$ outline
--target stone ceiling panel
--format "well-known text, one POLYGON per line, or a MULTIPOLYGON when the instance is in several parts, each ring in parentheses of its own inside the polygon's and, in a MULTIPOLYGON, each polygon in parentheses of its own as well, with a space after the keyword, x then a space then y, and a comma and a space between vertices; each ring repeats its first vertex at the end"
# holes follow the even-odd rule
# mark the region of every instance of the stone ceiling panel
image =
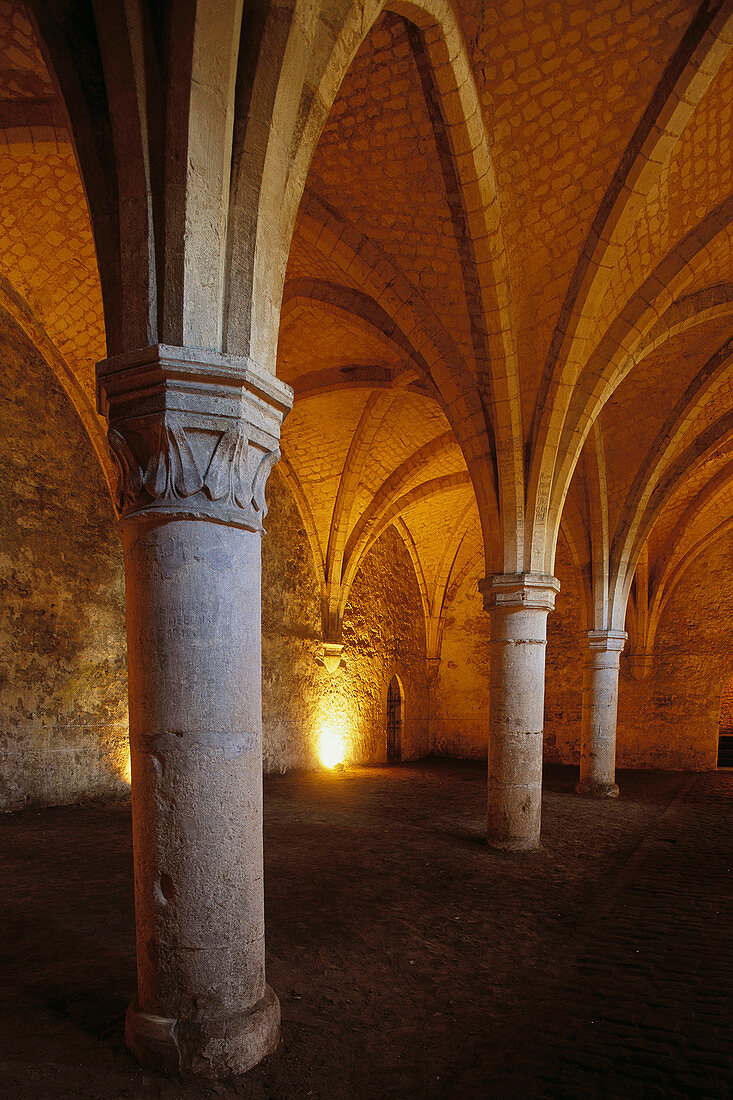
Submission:
MULTIPOLYGON (((696 227, 712 210, 730 194, 733 177, 733 51, 731 51, 697 108, 651 192, 644 209, 627 241, 601 306, 599 328, 605 329, 647 277, 674 246, 696 227)), ((729 268, 725 277, 733 279, 733 271, 729 268)))
POLYGON ((39 99, 55 96, 54 88, 41 54, 32 26, 23 5, 15 0, 0 0, 0 55, 3 59, 0 71, 0 99, 24 98, 39 99))
POLYGON ((101 294, 94 245, 85 197, 72 151, 69 147, 66 152, 40 153, 25 149, 21 155, 0 154, 0 271, 26 300, 37 318, 76 374, 94 407, 94 364, 106 354, 101 294))
POLYGON ((318 196, 385 250, 426 298, 456 342, 468 364, 473 361, 462 269, 436 141, 420 78, 403 21, 387 12, 378 20, 347 73, 313 158, 308 185, 318 196))
POLYGON ((611 527, 613 531, 635 475, 666 419, 694 377, 727 337, 730 326, 726 317, 696 327, 669 340, 643 360, 640 365, 630 372, 605 405, 601 415, 607 470, 611 527))
POLYGON ((278 376, 292 386, 303 376, 316 371, 333 370, 362 365, 379 365, 397 373, 403 366, 404 361, 393 343, 354 315, 338 314, 314 301, 300 298, 284 307, 281 323, 278 350, 278 376))
POLYGON ((641 0, 635 3, 610 4, 603 0, 556 3, 514 0, 479 6, 467 0, 460 4, 489 134, 499 186, 509 258, 526 407, 530 406, 557 319, 583 244, 619 162, 663 72, 695 10, 690 0, 641 0))
POLYGON ((358 424, 368 397, 367 391, 353 391, 346 393, 341 392, 297 402, 283 424, 281 449, 297 475, 311 509, 324 553, 327 546, 335 499, 354 432, 358 424))

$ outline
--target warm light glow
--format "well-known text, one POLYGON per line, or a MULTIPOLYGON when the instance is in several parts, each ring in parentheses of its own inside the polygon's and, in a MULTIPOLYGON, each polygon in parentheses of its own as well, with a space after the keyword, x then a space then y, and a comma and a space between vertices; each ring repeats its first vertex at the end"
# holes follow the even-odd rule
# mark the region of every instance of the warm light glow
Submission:
POLYGON ((131 785, 131 763, 129 749, 128 749, 122 762, 121 775, 122 780, 129 786, 131 785))
POLYGON ((346 749, 345 737, 335 726, 326 726, 321 731, 319 737, 319 758, 324 767, 333 768, 344 762, 346 749))
POLYGON ((330 677, 325 690, 318 702, 313 729, 314 745, 319 760, 322 766, 332 769, 348 762, 353 757, 352 732, 358 722, 358 713, 355 709, 352 701, 343 692, 344 684, 341 677, 330 677))

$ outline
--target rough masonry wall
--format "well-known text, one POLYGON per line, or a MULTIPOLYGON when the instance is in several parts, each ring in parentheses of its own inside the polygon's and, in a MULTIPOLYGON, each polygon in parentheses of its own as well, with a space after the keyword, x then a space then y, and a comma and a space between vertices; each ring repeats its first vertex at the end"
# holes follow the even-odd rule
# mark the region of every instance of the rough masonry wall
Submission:
POLYGON ((13 810, 29 804, 52 804, 125 793, 128 756, 123 563, 107 488, 95 454, 74 409, 54 377, 19 330, 3 315, 0 319, 0 346, 4 375, 0 406, 0 793, 0 810, 13 810))
MULTIPOLYGON (((463 583, 448 609, 441 650, 441 659, 431 698, 431 750, 437 754, 458 757, 482 758, 487 756, 489 728, 490 615, 484 610, 476 575, 463 583)), ((562 584, 555 612, 548 616, 544 754, 547 761, 577 764, 579 760, 580 712, 582 697, 582 671, 579 642, 580 622, 579 597, 576 578, 566 550, 562 544, 558 549, 556 573, 562 584)))
POLYGON ((430 708, 430 737, 431 751, 436 754, 457 757, 486 757, 488 744, 490 637, 490 617, 483 609, 483 599, 478 590, 477 577, 473 576, 461 585, 447 611, 441 649, 441 659, 432 689, 430 708))
POLYGON ((349 724, 353 759, 367 764, 385 761, 387 748, 386 715, 388 685, 395 674, 399 677, 404 691, 403 721, 401 735, 402 759, 422 757, 428 750, 428 694, 425 631, 422 604, 413 565, 402 540, 393 528, 388 528, 364 559, 351 591, 343 626, 344 655, 343 686, 331 678, 329 699, 336 710, 343 705, 349 724))
POLYGON ((546 762, 579 765, 580 747, 583 665, 581 638, 580 580, 562 537, 558 543, 554 572, 561 584, 554 611, 548 615, 545 696, 544 756, 546 762))
POLYGON ((720 733, 730 734, 733 733, 733 676, 724 683, 721 695, 719 723, 719 729, 720 733))
POLYGON ((267 489, 268 515, 265 522, 266 532, 262 545, 262 643, 263 765, 266 773, 317 766, 317 758, 310 733, 315 724, 315 699, 325 672, 321 663, 319 594, 306 535, 295 503, 275 468, 269 479, 267 489))
POLYGON ((716 766, 722 688, 733 672, 733 576, 730 565, 733 548, 733 535, 728 534, 713 544, 685 571, 670 597, 657 632, 652 671, 645 680, 637 681, 630 677, 625 657, 621 661, 617 750, 618 767, 648 767, 685 770, 707 770, 716 766))
POLYGON ((263 715, 264 768, 266 772, 318 766, 318 747, 323 732, 343 737, 347 762, 368 763, 383 761, 386 755, 386 701, 388 685, 395 672, 400 677, 405 691, 405 711, 402 735, 403 757, 422 756, 427 750, 427 688, 425 668, 425 638, 419 591, 412 564, 399 535, 392 529, 387 530, 366 558, 354 582, 343 625, 344 655, 339 669, 330 675, 323 665, 319 593, 307 540, 296 506, 275 469, 268 486, 268 533, 263 542, 263 715))

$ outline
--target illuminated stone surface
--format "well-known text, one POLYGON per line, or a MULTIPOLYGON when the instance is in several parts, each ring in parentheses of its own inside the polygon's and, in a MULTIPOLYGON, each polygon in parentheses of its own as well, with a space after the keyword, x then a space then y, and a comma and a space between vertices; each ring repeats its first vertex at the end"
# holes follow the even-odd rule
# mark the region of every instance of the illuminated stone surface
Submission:
MULTIPOLYGON (((519 849, 538 845, 542 759, 581 765, 581 791, 615 794, 614 752, 620 766, 714 769, 721 693, 733 666, 733 457, 733 229, 733 11, 729 2, 692 6, 685 0, 595 0, 587 4, 422 0, 392 9, 345 0, 288 15, 266 6, 253 24, 235 0, 140 7, 134 20, 123 5, 0 0, 0 301, 7 362, 0 583, 6 663, 0 688, 0 807, 7 809, 125 792, 122 577, 104 485, 125 528, 130 719, 138 865, 148 877, 141 919, 157 929, 158 844, 177 843, 178 859, 193 866, 186 921, 194 925, 216 868, 188 824, 221 786, 218 830, 226 831, 263 769, 319 768, 319 753, 354 764, 385 761, 387 687, 395 675, 403 686, 402 755, 489 756, 488 830, 492 844, 519 849), (214 731, 255 759, 246 776, 197 770, 196 730, 214 731), (179 777, 159 807, 146 722, 182 752, 179 777), (268 474, 271 495, 260 624, 259 549, 268 474), (286 383, 295 403, 280 431, 286 383), (592 639, 585 670, 576 641, 592 639), (624 654, 607 644, 629 634, 624 654)), ((205 1007, 215 984, 214 967, 188 983, 176 922, 155 931, 175 959, 159 1005, 150 991, 166 967, 141 963, 141 1016, 131 1016, 131 1043, 177 1049, 170 1019, 195 1020, 176 1000, 185 986, 205 1007)), ((224 911, 260 875, 256 808, 241 859, 224 911)), ((245 985, 208 1010, 223 1020, 260 1002, 259 962, 245 985)), ((216 1040, 206 1070, 215 1076, 256 1057, 216 1040)), ((207 1043, 180 1027, 184 1068, 198 1065, 207 1043)))

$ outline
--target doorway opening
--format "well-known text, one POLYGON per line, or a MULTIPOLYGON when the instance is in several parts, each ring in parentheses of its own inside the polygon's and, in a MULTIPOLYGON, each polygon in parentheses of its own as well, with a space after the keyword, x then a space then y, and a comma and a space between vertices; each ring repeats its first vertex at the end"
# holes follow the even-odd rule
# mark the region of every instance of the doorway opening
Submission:
POLYGON ((733 768, 733 676, 723 686, 721 697, 721 707, 720 711, 718 745, 717 768, 733 768))
POLYGON ((404 696, 401 683, 395 674, 389 685, 387 696, 387 762, 393 762, 402 760, 402 729, 404 706, 404 696))

